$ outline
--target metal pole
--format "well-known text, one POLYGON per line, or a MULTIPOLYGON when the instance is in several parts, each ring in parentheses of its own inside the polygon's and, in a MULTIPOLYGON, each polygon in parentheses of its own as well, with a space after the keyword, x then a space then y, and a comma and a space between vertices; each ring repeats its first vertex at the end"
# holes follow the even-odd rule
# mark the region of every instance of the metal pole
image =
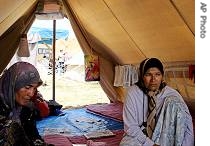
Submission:
POLYGON ((53 82, 52 97, 55 102, 55 70, 56 66, 55 68, 56 63, 55 58, 55 50, 56 36, 56 20, 53 20, 53 80, 52 84, 53 82))

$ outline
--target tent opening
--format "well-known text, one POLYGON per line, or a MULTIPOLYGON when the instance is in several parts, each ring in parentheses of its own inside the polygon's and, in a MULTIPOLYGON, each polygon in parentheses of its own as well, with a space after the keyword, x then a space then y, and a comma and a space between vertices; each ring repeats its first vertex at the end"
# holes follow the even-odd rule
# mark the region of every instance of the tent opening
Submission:
MULTIPOLYGON (((90 104, 99 103, 109 103, 110 101, 104 92, 100 85, 98 81, 94 81, 88 82, 85 81, 85 74, 84 55, 75 35, 67 18, 56 20, 56 32, 55 55, 55 101, 62 105, 65 108, 69 107, 82 106, 90 104)), ((44 84, 38 89, 46 100, 53 100, 53 80, 52 55, 53 51, 52 49, 53 27, 53 20, 43 20, 35 19, 34 23, 33 23, 28 32, 27 36, 29 47, 30 57, 19 57, 16 52, 14 56, 10 62, 9 66, 18 61, 24 61, 29 62, 37 67, 39 71, 44 84)))

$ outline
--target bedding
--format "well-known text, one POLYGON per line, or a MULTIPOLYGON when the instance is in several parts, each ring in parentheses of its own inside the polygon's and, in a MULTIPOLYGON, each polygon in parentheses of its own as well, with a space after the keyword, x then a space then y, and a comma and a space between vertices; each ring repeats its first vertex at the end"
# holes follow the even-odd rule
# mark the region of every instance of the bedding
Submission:
MULTIPOLYGON (((40 134, 46 142, 53 144, 56 146, 72 146, 72 144, 83 144, 83 145, 87 144, 88 140, 92 140, 92 146, 99 144, 106 144, 106 146, 119 146, 119 144, 122 138, 124 132, 123 129, 123 123, 122 121, 112 117, 104 115, 94 114, 83 107, 84 108, 71 109, 67 109, 62 111, 63 114, 59 116, 50 116, 42 120, 37 122, 37 127, 40 134)), ((120 106, 118 105, 116 110, 112 110, 115 114, 117 110, 118 111, 120 106)), ((103 105, 99 104, 100 109, 103 110, 103 105)), ((105 104, 105 108, 108 108, 110 106, 106 105, 105 104)), ((109 105, 113 107, 113 104, 109 105)), ((96 108, 96 105, 92 106, 96 108)), ((110 115, 111 111, 109 111, 110 115)), ((119 117, 119 113, 118 116, 116 117, 119 117)))
POLYGON ((121 102, 114 102, 116 103, 112 103, 106 104, 108 103, 100 104, 93 104, 86 106, 87 111, 92 112, 92 113, 107 117, 120 121, 123 121, 122 113, 123 111, 123 103, 121 102))

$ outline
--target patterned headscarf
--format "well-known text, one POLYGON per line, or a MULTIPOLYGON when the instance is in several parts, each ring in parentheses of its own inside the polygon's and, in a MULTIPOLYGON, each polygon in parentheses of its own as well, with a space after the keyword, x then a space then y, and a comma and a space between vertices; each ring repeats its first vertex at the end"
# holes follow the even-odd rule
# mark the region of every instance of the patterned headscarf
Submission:
MULTIPOLYGON (((143 78, 146 72, 149 68, 155 67, 159 69, 162 74, 163 75, 164 75, 164 71, 163 66, 160 60, 156 58, 147 58, 140 63, 139 72, 140 73, 139 76, 139 80, 136 84, 139 88, 143 90, 143 92, 147 93, 148 92, 144 85, 143 78)), ((162 82, 160 86, 160 90, 165 87, 166 83, 164 82, 162 82)))
POLYGON ((9 68, 9 69, 5 71, 0 79, 0 97, 2 101, 7 107, 7 108, 11 110, 15 108, 16 107, 15 96, 15 92, 19 90, 19 89, 23 87, 31 84, 38 83, 39 87, 42 83, 42 81, 39 74, 37 70, 32 64, 25 62, 18 62, 14 64, 9 68))

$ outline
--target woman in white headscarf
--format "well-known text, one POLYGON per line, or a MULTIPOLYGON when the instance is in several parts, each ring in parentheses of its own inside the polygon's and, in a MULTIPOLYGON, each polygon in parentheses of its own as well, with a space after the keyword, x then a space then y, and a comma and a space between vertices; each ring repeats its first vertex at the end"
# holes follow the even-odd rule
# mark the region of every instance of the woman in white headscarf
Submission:
POLYGON ((148 58, 141 62, 139 70, 140 71, 140 75, 138 83, 128 88, 126 99, 124 104, 123 113, 124 128, 125 134, 119 146, 184 146, 194 146, 194 136, 192 118, 190 114, 187 106, 179 93, 175 90, 168 86, 163 82, 163 78, 164 72, 162 63, 156 58, 148 58))

